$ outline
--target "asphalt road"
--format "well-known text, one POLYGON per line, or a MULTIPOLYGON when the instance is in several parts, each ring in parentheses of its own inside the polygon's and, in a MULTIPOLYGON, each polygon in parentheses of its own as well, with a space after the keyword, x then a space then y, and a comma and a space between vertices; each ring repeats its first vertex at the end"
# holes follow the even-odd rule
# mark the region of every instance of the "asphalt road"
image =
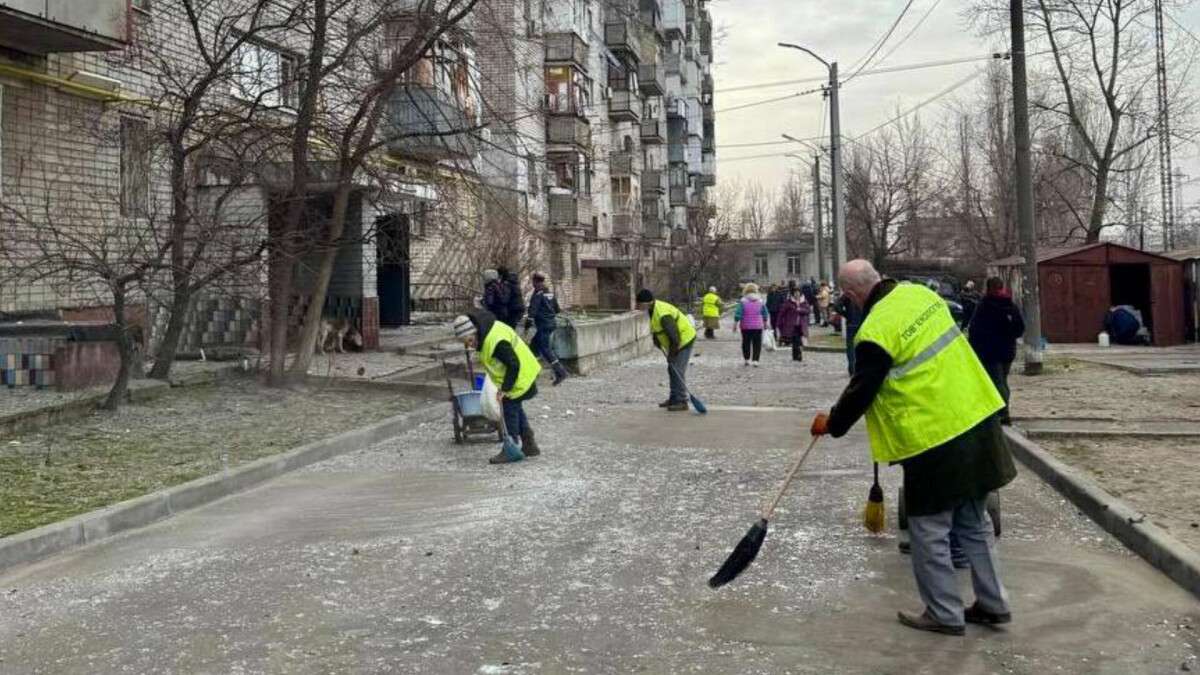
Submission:
POLYGON ((704 583, 754 519, 754 511, 804 441, 811 413, 830 404, 847 379, 837 354, 811 354, 795 365, 784 351, 764 354, 764 368, 744 368, 728 330, 720 342, 700 344, 691 384, 713 409, 707 417, 661 411, 654 405, 665 396, 666 373, 660 358, 648 357, 543 392, 529 407, 544 452, 540 458, 501 468, 485 464, 495 445, 454 446, 448 423, 429 424, 375 448, 337 458, 171 520, 0 576, 0 673, 527 673, 692 672, 715 673, 1165 673, 1194 668, 1200 605, 1081 516, 1027 471, 1002 493, 1005 533, 999 547, 1016 621, 1003 629, 969 628, 965 639, 917 633, 896 623, 895 611, 919 609, 907 559, 896 552, 895 503, 898 469, 887 470, 889 529, 883 537, 865 534, 858 519, 871 479, 862 428, 845 439, 822 441, 778 514, 759 560, 731 586, 713 592, 704 583))

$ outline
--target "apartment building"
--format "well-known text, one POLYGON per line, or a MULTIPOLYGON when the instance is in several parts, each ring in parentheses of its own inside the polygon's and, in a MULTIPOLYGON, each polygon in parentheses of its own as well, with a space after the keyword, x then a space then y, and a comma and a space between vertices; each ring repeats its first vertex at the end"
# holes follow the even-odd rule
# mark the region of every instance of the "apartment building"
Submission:
POLYGON ((481 46, 480 57, 489 76, 483 86, 485 105, 495 109, 491 150, 483 150, 484 167, 502 167, 487 174, 487 183, 519 195, 531 214, 532 230, 523 233, 539 242, 527 248, 551 277, 566 303, 591 307, 626 308, 639 285, 664 286, 675 246, 686 244, 689 220, 708 216, 705 189, 715 183, 711 82, 711 20, 702 0, 527 0, 520 2, 494 1, 489 6, 527 37, 512 42, 541 48, 520 50, 500 40, 481 46), (527 128, 514 140, 499 141, 511 120, 533 120, 541 125, 540 133, 527 128), (540 73, 541 99, 536 99, 527 74, 540 73), (671 117, 682 116, 678 136, 668 136, 671 117))

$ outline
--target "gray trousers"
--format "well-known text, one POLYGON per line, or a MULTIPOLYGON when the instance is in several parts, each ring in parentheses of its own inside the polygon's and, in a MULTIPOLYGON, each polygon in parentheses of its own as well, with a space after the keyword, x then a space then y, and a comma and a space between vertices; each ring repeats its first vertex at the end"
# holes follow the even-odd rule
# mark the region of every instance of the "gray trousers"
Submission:
POLYGON ((928 516, 908 516, 911 539, 912 564, 919 593, 930 615, 941 624, 952 626, 964 626, 964 605, 960 596, 954 568, 952 564, 950 539, 953 532, 969 562, 976 601, 983 610, 995 613, 1010 613, 1007 594, 999 578, 998 565, 994 550, 993 527, 986 509, 986 499, 970 499, 960 503, 954 508, 928 516))
POLYGON ((672 367, 668 367, 669 375, 670 393, 669 400, 676 403, 687 401, 686 376, 687 368, 694 343, 681 350, 672 360, 668 355, 668 362, 672 367))

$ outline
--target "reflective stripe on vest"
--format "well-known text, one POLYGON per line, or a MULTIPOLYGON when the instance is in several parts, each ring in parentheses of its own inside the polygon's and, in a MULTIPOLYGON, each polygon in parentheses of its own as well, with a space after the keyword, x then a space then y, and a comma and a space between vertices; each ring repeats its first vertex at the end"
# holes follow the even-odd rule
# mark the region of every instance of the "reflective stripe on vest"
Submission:
POLYGON ((498 389, 502 386, 507 372, 505 365, 495 358, 495 351, 500 342, 510 342, 518 359, 519 371, 513 387, 507 394, 512 398, 518 398, 528 392, 538 377, 542 366, 524 341, 520 339, 512 328, 499 321, 495 321, 484 340, 481 352, 481 361, 485 370, 498 389))
POLYGON ((674 321, 679 335, 679 344, 681 348, 689 344, 695 338, 696 332, 692 322, 676 307, 663 301, 656 300, 652 308, 650 319, 651 332, 656 342, 661 349, 670 350, 670 342, 667 335, 662 328, 663 319, 674 321))
POLYGON ((855 337, 855 343, 872 342, 891 356, 893 365, 870 406, 866 416, 873 457, 878 462, 895 462, 914 456, 944 443, 972 428, 1003 406, 1003 401, 966 339, 955 323, 944 300, 924 286, 901 283, 872 307, 855 337))

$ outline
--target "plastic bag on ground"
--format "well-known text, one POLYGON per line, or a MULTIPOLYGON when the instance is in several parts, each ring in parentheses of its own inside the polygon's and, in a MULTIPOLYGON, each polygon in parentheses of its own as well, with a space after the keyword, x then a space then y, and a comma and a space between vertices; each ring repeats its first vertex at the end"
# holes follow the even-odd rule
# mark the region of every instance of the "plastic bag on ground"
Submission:
POLYGON ((490 377, 485 377, 481 397, 481 405, 484 416, 491 421, 499 423, 502 415, 502 410, 500 402, 498 400, 498 389, 490 377))

